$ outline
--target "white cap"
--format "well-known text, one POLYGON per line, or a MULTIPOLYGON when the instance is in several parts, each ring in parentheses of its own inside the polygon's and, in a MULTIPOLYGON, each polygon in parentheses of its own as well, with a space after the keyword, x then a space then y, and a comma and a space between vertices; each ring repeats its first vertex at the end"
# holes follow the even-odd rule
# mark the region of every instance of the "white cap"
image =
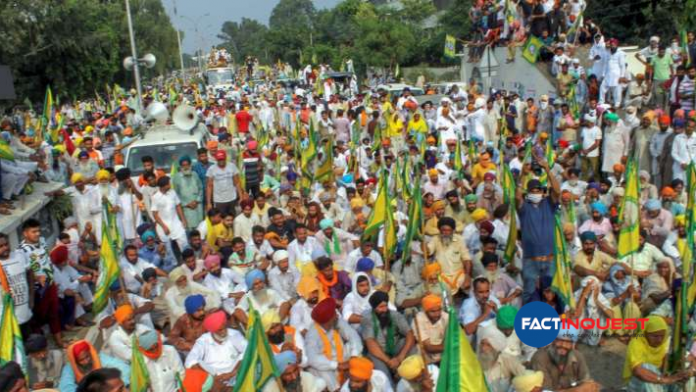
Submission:
POLYGON ((657 43, 661 42, 660 41, 660 38, 657 36, 652 36, 649 41, 652 43, 652 42, 657 43))

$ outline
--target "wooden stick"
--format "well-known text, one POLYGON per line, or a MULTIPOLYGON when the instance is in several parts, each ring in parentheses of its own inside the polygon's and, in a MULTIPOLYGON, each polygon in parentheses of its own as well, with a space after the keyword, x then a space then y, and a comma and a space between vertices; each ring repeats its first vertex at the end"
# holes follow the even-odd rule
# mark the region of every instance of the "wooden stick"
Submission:
MULTIPOLYGON (((414 323, 416 335, 416 341, 420 350, 421 356, 423 360, 424 364, 424 370, 425 376, 429 378, 430 374, 428 370, 428 361, 425 355, 425 349, 422 342, 421 338, 420 329, 417 316, 418 314, 414 318, 414 323)), ((427 319, 427 313, 426 316, 427 319)), ((425 310, 424 313, 425 315, 425 310)))

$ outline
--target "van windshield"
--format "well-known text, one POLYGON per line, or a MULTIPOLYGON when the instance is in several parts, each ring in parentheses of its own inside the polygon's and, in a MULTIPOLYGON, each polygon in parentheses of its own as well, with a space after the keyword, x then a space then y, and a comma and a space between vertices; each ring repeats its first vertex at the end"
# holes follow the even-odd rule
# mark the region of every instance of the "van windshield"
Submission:
POLYGON ((155 162, 155 167, 169 173, 173 162, 177 162, 182 156, 188 156, 192 159, 192 163, 196 161, 197 154, 196 154, 198 146, 195 142, 188 142, 184 143, 166 144, 143 146, 135 146, 130 148, 128 156, 127 166, 130 170, 132 176, 140 176, 143 172, 142 158, 145 156, 151 156, 155 162))

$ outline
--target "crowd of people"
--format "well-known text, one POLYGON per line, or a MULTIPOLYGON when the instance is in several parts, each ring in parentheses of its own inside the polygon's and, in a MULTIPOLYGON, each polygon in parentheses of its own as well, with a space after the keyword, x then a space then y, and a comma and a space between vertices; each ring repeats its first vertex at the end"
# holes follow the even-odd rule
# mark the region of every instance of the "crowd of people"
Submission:
MULTIPOLYGON (((454 316, 477 356, 465 366, 480 367, 491 392, 595 391, 601 388, 578 345, 603 346, 609 338, 626 344, 622 381, 629 391, 665 391, 691 385, 696 369, 696 346, 689 341, 674 367, 665 366, 673 338, 679 291, 689 243, 687 173, 696 158, 695 68, 683 52, 678 59, 654 38, 638 56, 647 66, 645 74, 629 75, 618 43, 591 32, 579 42, 593 44, 592 66, 585 69, 555 48, 557 96, 522 96, 512 91, 481 92, 477 86, 453 90, 438 102, 421 102, 407 89, 396 95, 375 88, 365 96, 349 88, 340 90, 321 70, 312 72, 321 80, 293 89, 272 81, 252 84, 241 77, 233 92, 202 91, 197 86, 177 83, 166 95, 147 89, 145 107, 158 97, 172 106, 191 104, 212 137, 191 156, 178 156, 171 167, 157 167, 152 156, 142 156, 143 175, 135 176, 123 163, 123 149, 148 127, 127 94, 112 96, 114 109, 99 101, 68 103, 43 116, 21 108, 2 120, 0 214, 11 214, 21 208, 16 201, 39 181, 61 182, 65 187, 45 196, 70 199, 73 214, 61 222, 61 235, 49 244, 42 235, 43 222, 30 218, 22 223, 20 245, 13 247, 7 234, 0 233, 0 284, 10 294, 24 343, 26 364, 8 363, 0 368, 0 392, 52 388, 61 391, 122 391, 131 381, 133 351, 142 352, 153 392, 232 391, 248 343, 246 332, 252 310, 258 312, 280 376, 263 387, 263 391, 311 392, 432 391, 453 369, 442 367, 450 318, 454 316), (513 329, 518 309, 531 301, 544 301, 567 319, 601 319, 594 330, 566 328, 551 345, 536 350, 522 343, 513 329), (637 165, 640 245, 630 256, 620 254, 618 241, 625 223, 622 214, 630 165, 637 165), (113 223, 118 233, 118 277, 108 288, 105 307, 96 313, 104 232, 113 223), (571 302, 555 286, 555 221, 559 219, 570 261, 571 302), (390 241, 383 222, 375 233, 373 224, 386 188, 397 242, 390 241), (644 330, 606 330, 598 326, 609 319, 648 318, 644 330), (61 116, 64 127, 44 132, 40 119, 61 116), (507 170, 513 175, 513 200, 508 199, 502 182, 507 170), (411 215, 411 205, 422 198, 422 217, 411 215)), ((571 20, 579 14, 578 0, 569 2, 571 20)))

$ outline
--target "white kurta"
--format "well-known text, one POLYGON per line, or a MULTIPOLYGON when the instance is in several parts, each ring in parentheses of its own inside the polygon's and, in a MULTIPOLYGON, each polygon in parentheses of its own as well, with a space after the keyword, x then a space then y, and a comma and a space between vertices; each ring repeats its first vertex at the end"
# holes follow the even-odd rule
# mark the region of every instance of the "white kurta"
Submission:
POLYGON ((173 346, 163 345, 161 355, 157 360, 153 360, 144 356, 143 357, 150 376, 150 387, 153 392, 177 392, 178 390, 176 374, 179 374, 182 378, 185 371, 182 362, 178 353, 173 346))
POLYGON ((117 214, 117 224, 123 238, 127 240, 131 240, 138 237, 136 229, 142 222, 142 218, 138 206, 139 201, 131 192, 127 191, 117 196, 116 203, 120 210, 117 214))
POLYGON ((169 191, 164 194, 160 192, 155 193, 152 198, 152 204, 151 208, 153 212, 158 212, 160 220, 169 228, 169 235, 166 234, 160 225, 156 226, 157 233, 160 239, 164 241, 174 240, 177 241, 186 241, 186 231, 184 226, 179 218, 176 207, 181 204, 180 203, 177 193, 170 189, 169 191))
POLYGON ((185 368, 190 368, 198 363, 205 371, 214 376, 231 372, 237 364, 241 360, 247 345, 247 341, 241 333, 232 329, 228 329, 228 335, 224 342, 220 343, 215 341, 211 333, 206 333, 197 339, 193 347, 186 358, 185 363, 185 368))
POLYGON ((604 57, 604 79, 603 83, 610 87, 618 86, 620 78, 624 77, 626 70, 626 56, 624 52, 619 49, 616 53, 612 54, 608 50, 604 57))
POLYGON ((612 128, 610 127, 606 129, 603 138, 603 158, 601 171, 611 173, 613 172, 613 166, 617 163, 621 163, 621 158, 628 155, 628 150, 630 139, 630 130, 624 126, 622 121, 620 120, 616 126, 612 128))
POLYGON ((84 232, 86 224, 89 222, 92 226, 92 232, 96 235, 97 241, 101 241, 102 204, 101 195, 98 187, 90 185, 86 185, 82 192, 78 191, 76 187, 70 187, 65 189, 65 193, 72 197, 73 213, 78 222, 80 232, 84 232))
POLYGON ((689 136, 685 134, 680 134, 676 136, 672 145, 672 157, 674 160, 672 171, 673 170, 673 179, 681 179, 682 181, 686 181, 685 169, 681 165, 687 165, 691 162, 696 160, 696 133, 689 136))

